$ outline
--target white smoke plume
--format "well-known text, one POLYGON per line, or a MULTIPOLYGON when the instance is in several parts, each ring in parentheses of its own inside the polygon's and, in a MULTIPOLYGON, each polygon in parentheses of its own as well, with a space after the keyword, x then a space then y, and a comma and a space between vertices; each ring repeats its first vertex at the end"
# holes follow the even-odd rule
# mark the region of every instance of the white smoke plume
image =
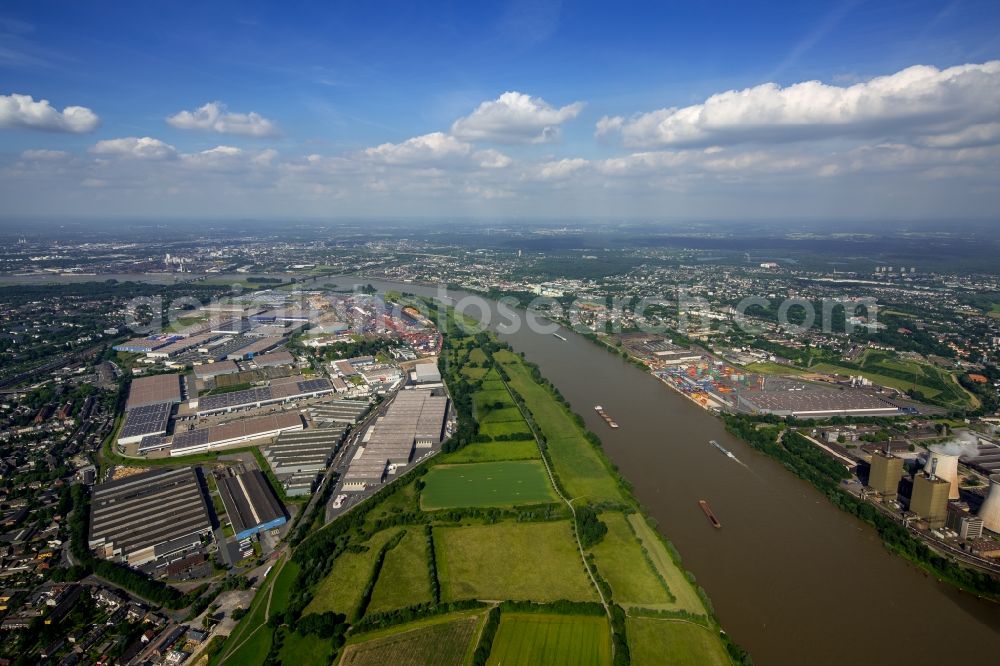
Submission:
POLYGON ((974 458, 978 456, 978 438, 974 433, 967 431, 957 432, 955 437, 949 441, 929 447, 932 451, 936 451, 948 455, 958 455, 964 459, 974 458))

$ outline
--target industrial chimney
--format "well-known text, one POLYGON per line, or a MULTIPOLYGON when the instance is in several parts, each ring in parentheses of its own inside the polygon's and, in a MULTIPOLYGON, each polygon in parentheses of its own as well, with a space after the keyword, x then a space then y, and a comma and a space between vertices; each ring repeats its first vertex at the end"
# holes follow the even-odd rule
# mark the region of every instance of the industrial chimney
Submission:
POLYGON ((940 448, 932 446, 928 448, 930 452, 925 466, 923 470, 932 476, 936 476, 946 480, 950 483, 949 500, 959 499, 959 483, 958 468, 959 456, 946 453, 940 448))
POLYGON ((989 477, 990 485, 987 497, 979 509, 978 515, 983 521, 983 526, 987 529, 996 533, 1000 533, 1000 474, 994 474, 989 477))

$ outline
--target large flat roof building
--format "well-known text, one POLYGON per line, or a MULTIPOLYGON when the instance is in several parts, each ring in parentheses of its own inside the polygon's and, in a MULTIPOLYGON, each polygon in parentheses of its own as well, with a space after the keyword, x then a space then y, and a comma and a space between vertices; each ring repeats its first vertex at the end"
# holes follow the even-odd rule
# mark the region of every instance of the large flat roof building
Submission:
POLYGON ((126 411, 134 408, 165 403, 177 403, 181 401, 180 374, 165 374, 145 377, 138 377, 132 380, 126 405, 126 411))
POLYGON ((237 540, 242 540, 260 531, 272 529, 285 523, 287 519, 283 508, 270 487, 261 471, 253 470, 232 476, 225 476, 219 479, 218 488, 237 540))
POLYGON ((180 456, 194 454, 225 446, 274 436, 289 430, 301 430, 304 424, 298 412, 284 412, 282 413, 234 421, 225 424, 190 430, 175 434, 171 442, 170 456, 180 456))
POLYGON ((786 390, 764 391, 740 394, 738 400, 740 406, 754 412, 781 416, 810 417, 826 417, 840 415, 869 416, 888 416, 897 415, 902 412, 900 407, 888 400, 874 394, 852 389, 835 390, 823 389, 798 388, 786 390))
POLYGON ((170 561, 199 546, 203 537, 211 533, 212 527, 203 491, 193 466, 177 469, 151 471, 96 486, 92 490, 89 547, 103 558, 123 561, 134 567, 156 560, 170 561))

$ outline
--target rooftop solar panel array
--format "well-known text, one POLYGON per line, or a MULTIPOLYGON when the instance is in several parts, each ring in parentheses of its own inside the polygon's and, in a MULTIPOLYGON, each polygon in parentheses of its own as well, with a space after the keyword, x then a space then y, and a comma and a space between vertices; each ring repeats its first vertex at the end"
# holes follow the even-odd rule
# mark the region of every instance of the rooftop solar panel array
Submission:
POLYGON ((119 439, 130 438, 165 432, 167 428, 173 404, 168 402, 133 408, 127 412, 124 424, 119 434, 119 439))

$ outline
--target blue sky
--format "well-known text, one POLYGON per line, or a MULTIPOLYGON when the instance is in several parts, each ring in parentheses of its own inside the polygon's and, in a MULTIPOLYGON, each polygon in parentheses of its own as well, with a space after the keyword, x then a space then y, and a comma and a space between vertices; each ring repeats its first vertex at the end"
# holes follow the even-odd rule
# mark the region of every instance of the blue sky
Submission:
POLYGON ((1000 201, 1000 4, 994 2, 702 3, 587 3, 569 2, 449 3, 185 3, 171 2, 82 3, 6 2, 0 9, 0 189, 6 216, 208 217, 471 216, 664 218, 991 217, 1000 201))

